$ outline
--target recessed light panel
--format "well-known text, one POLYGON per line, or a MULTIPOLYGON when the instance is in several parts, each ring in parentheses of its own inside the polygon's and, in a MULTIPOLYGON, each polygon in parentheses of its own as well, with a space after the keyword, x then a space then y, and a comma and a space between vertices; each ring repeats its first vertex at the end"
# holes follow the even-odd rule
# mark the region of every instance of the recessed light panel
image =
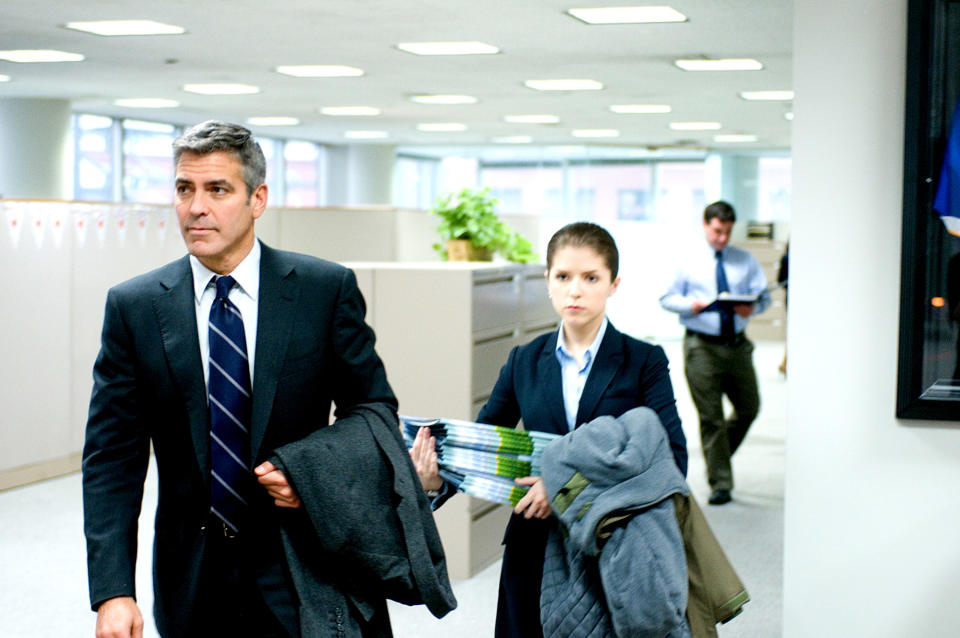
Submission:
POLYGON ((629 7, 578 8, 567 10, 568 14, 588 24, 624 24, 686 22, 688 17, 669 6, 634 6, 629 7))
POLYGON ((619 137, 620 133, 617 129, 577 129, 570 132, 574 137, 583 138, 610 138, 619 137))
POLYGON ((417 55, 486 55, 499 53, 500 49, 492 45, 475 41, 453 41, 451 42, 414 42, 398 43, 397 48, 403 51, 417 55))
POLYGON ((450 105, 465 104, 473 104, 478 102, 477 98, 472 96, 466 95, 436 94, 437 95, 414 95, 410 97, 410 100, 417 103, 426 104, 450 105))
POLYGON ((509 115, 504 117, 504 120, 509 123, 534 124, 555 124, 560 122, 559 117, 547 114, 532 114, 528 115, 509 115))
POLYGON ((254 126, 295 126, 300 124, 300 120, 298 118, 285 116, 256 116, 247 118, 247 123, 254 126))
POLYGON ((426 132, 458 132, 467 130, 467 125, 460 123, 444 122, 446 123, 426 123, 418 124, 416 128, 421 131, 426 132))
POLYGON ((612 105, 609 107, 612 112, 622 114, 650 114, 669 113, 673 109, 668 105, 646 104, 625 104, 621 105, 612 105))
POLYGON ((385 131, 375 130, 349 130, 344 133, 344 137, 351 139, 380 139, 387 138, 389 134, 385 131))
POLYGON ((763 91, 745 91, 740 93, 740 97, 746 100, 755 101, 789 101, 794 99, 794 93, 792 90, 767 90, 763 91))
POLYGON ((150 35, 175 35, 185 33, 185 29, 180 26, 162 23, 150 20, 106 20, 104 21, 90 21, 70 22, 65 25, 66 28, 90 33, 102 36, 127 36, 150 35))
POLYGON ((725 143, 745 143, 756 142, 758 139, 756 135, 737 134, 729 134, 725 135, 714 135, 714 142, 725 143))
POLYGON ((129 108, 177 108, 180 104, 178 101, 164 98, 125 98, 113 100, 114 105, 129 108))
POLYGON ((67 52, 55 50, 37 49, 30 49, 28 50, 6 50, 0 51, 0 59, 20 63, 70 62, 75 62, 82 61, 86 58, 81 54, 67 52))
POLYGON ((211 83, 207 84, 187 84, 183 86, 183 90, 188 92, 205 95, 231 95, 254 94, 259 93, 259 87, 244 84, 222 83, 211 83))
POLYGON ((364 70, 355 67, 340 65, 287 65, 283 66, 278 66, 275 70, 279 73, 296 77, 356 77, 364 75, 364 70))
POLYGON ((763 69, 762 63, 755 59, 747 58, 729 58, 725 59, 681 59, 675 60, 675 65, 686 71, 754 71, 763 69))
POLYGON ((320 108, 321 114, 332 116, 376 116, 381 114, 381 109, 368 106, 330 106, 320 108))
POLYGON ((684 130, 688 131, 707 130, 717 130, 723 127, 720 122, 673 122, 668 126, 673 130, 684 130))
POLYGON ((494 143, 509 144, 527 144, 532 142, 532 136, 504 136, 502 137, 495 137, 490 140, 494 143))
POLYGON ((546 79, 544 80, 527 80, 524 84, 529 88, 542 91, 568 91, 591 90, 600 90, 604 88, 602 83, 591 79, 546 79))
POLYGON ((0 82, 9 82, 12 78, 8 75, 6 75, 0 74, 0 82))

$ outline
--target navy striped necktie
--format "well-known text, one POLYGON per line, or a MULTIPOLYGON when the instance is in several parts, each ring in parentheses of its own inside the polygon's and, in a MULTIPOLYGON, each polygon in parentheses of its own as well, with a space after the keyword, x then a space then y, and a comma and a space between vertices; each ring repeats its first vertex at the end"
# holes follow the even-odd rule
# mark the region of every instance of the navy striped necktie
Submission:
MULTIPOLYGON (((735 333, 734 320, 732 310, 720 308, 721 326, 721 336, 726 339, 732 339, 735 333)), ((717 286, 718 293, 730 291, 723 264, 723 255, 722 251, 716 251, 715 255, 717 262, 716 268, 717 286)))
POLYGON ((209 375, 208 382, 211 447, 211 511, 234 533, 239 531, 246 511, 251 484, 249 453, 249 430, 251 398, 251 386, 244 327, 241 313, 227 298, 236 281, 231 276, 215 277, 216 295, 209 316, 209 375))

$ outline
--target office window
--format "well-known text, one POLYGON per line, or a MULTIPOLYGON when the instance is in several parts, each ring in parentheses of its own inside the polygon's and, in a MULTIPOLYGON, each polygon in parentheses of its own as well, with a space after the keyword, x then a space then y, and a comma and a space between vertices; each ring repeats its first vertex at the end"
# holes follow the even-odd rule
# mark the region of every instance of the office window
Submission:
POLYGON ((314 207, 319 205, 319 182, 320 148, 314 143, 302 141, 288 141, 284 146, 283 155, 285 163, 284 205, 294 207, 314 207))
POLYGON ((650 191, 641 189, 618 189, 617 194, 617 218, 622 220, 641 221, 649 221, 652 217, 652 213, 650 203, 650 191))
POLYGON ((172 156, 172 143, 178 134, 174 125, 134 120, 123 120, 121 125, 123 137, 123 201, 146 203, 173 203, 173 194, 174 170, 172 156))
POLYGON ((792 184, 792 160, 788 157, 762 157, 758 159, 757 188, 758 197, 757 208, 757 221, 789 222, 791 210, 792 184))
POLYGON ((540 215, 559 215, 563 214, 562 201, 563 175, 562 168, 558 166, 542 165, 534 166, 521 165, 517 166, 483 166, 480 175, 481 185, 490 188, 501 200, 498 212, 540 215))
POLYGON ((653 180, 652 164, 640 162, 597 162, 595 163, 580 163, 570 166, 568 170, 570 184, 573 193, 582 190, 590 190, 594 192, 589 200, 585 199, 576 205, 576 218, 590 220, 602 224, 618 220, 649 220, 655 217, 651 193, 653 180))
POLYGON ((404 208, 421 209, 431 209, 439 194, 437 187, 437 176, 440 160, 401 156, 396 159, 394 171, 393 198, 394 205, 404 208))
POLYGON ((268 189, 268 206, 282 206, 284 201, 284 177, 282 147, 282 141, 270 138, 256 138, 264 154, 266 165, 266 182, 268 189))
POLYGON ((115 197, 114 187, 116 171, 114 156, 114 147, 117 134, 113 119, 101 116, 80 114, 73 117, 74 159, 73 198, 82 201, 113 201, 115 197))
POLYGON ((573 214, 577 219, 590 219, 595 206, 596 189, 592 187, 587 188, 583 187, 574 188, 573 214))
POLYGON ((703 161, 693 162, 661 162, 656 165, 657 200, 655 205, 659 221, 675 225, 692 224, 698 227, 702 219, 702 212, 707 203, 705 199, 706 167, 703 161))

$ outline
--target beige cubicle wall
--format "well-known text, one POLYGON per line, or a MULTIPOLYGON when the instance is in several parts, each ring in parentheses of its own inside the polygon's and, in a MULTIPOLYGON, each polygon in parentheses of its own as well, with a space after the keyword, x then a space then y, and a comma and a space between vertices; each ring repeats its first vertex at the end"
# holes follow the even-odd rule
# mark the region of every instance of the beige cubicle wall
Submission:
MULTIPOLYGON (((0 222, 5 226, 0 241, 0 284, 6 309, 0 316, 0 407, 0 490, 77 470, 92 381, 91 370, 98 348, 106 292, 110 286, 182 256, 185 252, 172 206, 54 201, 0 200, 0 222)), ((360 260, 437 259, 431 248, 436 222, 426 212, 377 207, 364 208, 268 209, 256 224, 259 237, 270 246, 304 252, 334 260, 360 260)))
MULTIPOLYGON (((558 322, 547 295, 543 265, 460 263, 372 263, 350 262, 368 305, 368 320, 377 333, 377 349, 385 363, 389 380, 398 397, 401 414, 473 420, 491 392, 511 349, 542 333, 555 330, 558 322)), ((511 509, 459 494, 435 513, 452 578, 468 578, 501 556, 501 540, 511 509)))

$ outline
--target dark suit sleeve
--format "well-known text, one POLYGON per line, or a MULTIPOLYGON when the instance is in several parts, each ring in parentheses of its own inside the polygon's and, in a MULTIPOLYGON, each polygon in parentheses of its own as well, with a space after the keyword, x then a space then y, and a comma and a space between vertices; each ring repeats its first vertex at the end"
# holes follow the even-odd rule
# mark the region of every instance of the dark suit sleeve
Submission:
POLYGON ((108 296, 99 353, 93 371, 94 381, 83 449, 82 468, 84 527, 87 542, 88 570, 91 603, 94 609, 107 598, 135 595, 135 565, 137 549, 137 524, 143 493, 143 485, 149 458, 149 437, 136 418, 136 369, 132 336, 124 322, 116 294, 112 291, 108 296))
POLYGON ((352 270, 345 270, 341 280, 334 312, 333 349, 337 357, 333 399, 336 405, 336 416, 341 419, 353 406, 364 403, 385 403, 397 410, 397 400, 388 383, 383 363, 375 351, 375 336, 373 331, 365 322, 366 306, 352 270))
POLYGON ((670 379, 668 360, 661 346, 654 346, 642 368, 640 378, 641 404, 656 411, 668 436, 676 464, 686 477, 688 458, 685 436, 683 432, 670 379))
POLYGON ((499 376, 490 396, 478 415, 477 422, 507 427, 516 427, 521 417, 519 404, 516 396, 514 382, 514 373, 519 347, 515 346, 511 351, 506 362, 500 370, 499 376))

